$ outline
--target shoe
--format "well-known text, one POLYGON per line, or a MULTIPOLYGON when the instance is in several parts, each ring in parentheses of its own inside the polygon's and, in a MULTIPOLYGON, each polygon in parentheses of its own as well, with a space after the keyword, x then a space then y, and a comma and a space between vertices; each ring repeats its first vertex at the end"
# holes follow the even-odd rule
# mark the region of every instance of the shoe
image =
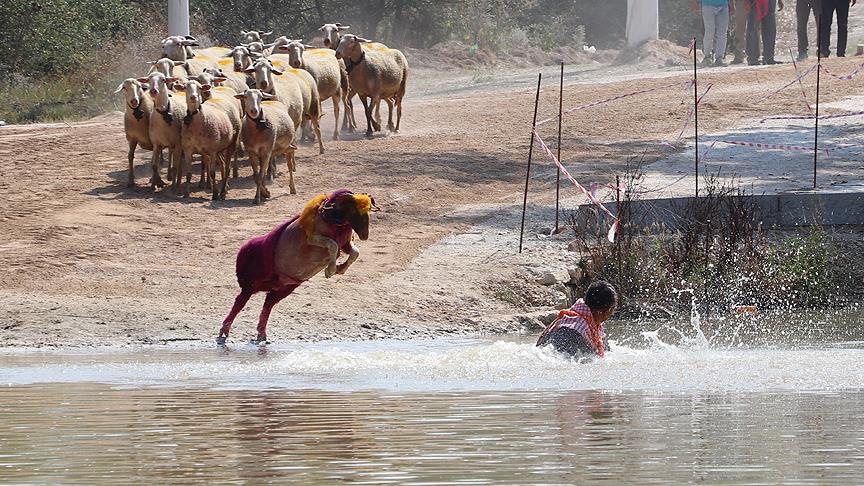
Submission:
POLYGON ((722 58, 716 58, 713 64, 714 67, 727 67, 727 65, 722 58))
POLYGON ((799 61, 804 61, 804 60, 808 59, 809 56, 807 51, 802 51, 804 52, 799 52, 797 59, 799 61))
POLYGON ((763 61, 763 64, 768 65, 774 65, 783 64, 783 62, 772 59, 768 60, 763 61))
POLYGON ((746 63, 750 66, 757 66, 762 64, 757 60, 752 60, 748 59, 746 63))
POLYGON ((840 58, 844 58, 846 57, 844 52, 844 54, 839 54, 838 52, 837 57, 840 58))
POLYGON ((711 67, 712 63, 711 58, 706 56, 701 62, 699 65, 699 66, 704 68, 711 67))
POLYGON ((743 63, 745 59, 744 58, 742 55, 735 55, 731 63, 732 64, 734 65, 741 64, 743 63))

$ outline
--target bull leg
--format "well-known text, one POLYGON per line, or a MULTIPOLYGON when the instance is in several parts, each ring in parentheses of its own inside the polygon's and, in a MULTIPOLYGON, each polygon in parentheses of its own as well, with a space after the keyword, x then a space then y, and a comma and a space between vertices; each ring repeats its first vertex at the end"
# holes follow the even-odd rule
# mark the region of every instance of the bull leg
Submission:
POLYGON ((328 278, 332 277, 336 273, 337 267, 337 260, 339 249, 337 243, 332 239, 318 234, 314 234, 309 239, 307 243, 327 249, 329 256, 329 260, 328 265, 325 269, 325 277, 328 278))
POLYGON ((229 333, 232 325, 239 312, 243 309, 253 294, 253 291, 244 289, 239 293, 235 299, 234 305, 229 313, 224 319, 218 336, 216 340, 218 344, 224 344, 229 333))
POLYGON ((292 293, 297 287, 297 285, 291 285, 277 290, 272 290, 268 292, 260 315, 257 330, 258 335, 255 341, 259 344, 266 343, 267 339, 266 330, 267 325, 272 308, 280 301, 292 293))
POLYGON ((356 260, 359 256, 359 250, 353 243, 349 242, 350 248, 349 256, 346 261, 338 265, 336 270, 336 274, 340 275, 344 274, 347 270, 356 260))
POLYGON ((129 140, 128 143, 129 146, 128 151, 128 170, 127 187, 131 188, 135 187, 134 168, 134 157, 138 142, 134 140, 129 140))

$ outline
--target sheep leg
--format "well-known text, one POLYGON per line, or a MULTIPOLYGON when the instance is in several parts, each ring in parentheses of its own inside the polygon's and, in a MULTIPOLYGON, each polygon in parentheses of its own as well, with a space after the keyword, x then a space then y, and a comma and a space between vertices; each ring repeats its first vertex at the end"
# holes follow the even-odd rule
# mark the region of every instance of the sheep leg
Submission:
POLYGON ((375 107, 374 120, 375 118, 376 124, 375 131, 381 131, 380 124, 381 124, 380 109, 380 97, 376 103, 373 102, 375 107))
POLYGON ((339 123, 340 107, 341 95, 337 94, 332 98, 334 113, 334 132, 333 139, 334 141, 339 139, 339 123))
POLYGON ((373 134, 373 129, 372 110, 370 105, 369 105, 367 97, 363 96, 360 96, 361 103, 363 104, 364 108, 365 115, 367 120, 367 127, 366 138, 372 138, 373 134))
POLYGON ((162 147, 158 146, 154 146, 151 162, 152 174, 150 181, 151 189, 161 188, 165 185, 160 176, 159 172, 159 168, 161 164, 162 154, 162 147))
POLYGON ((267 174, 270 170, 270 166, 275 165, 275 154, 269 153, 266 158, 259 158, 259 173, 261 180, 261 189, 262 193, 261 195, 263 199, 269 199, 271 196, 269 189, 266 187, 267 179, 267 174))
POLYGON ((234 151, 233 155, 232 168, 232 178, 236 179, 237 177, 238 179, 238 158, 239 148, 234 151))
POLYGON ((128 140, 129 147, 128 152, 128 172, 127 187, 131 188, 135 187, 134 168, 134 157, 135 151, 137 147, 138 142, 134 140, 128 140))
POLYGON ((288 166, 289 174, 289 184, 290 194, 297 194, 295 186, 293 174, 296 169, 294 162, 294 154, 293 150, 285 154, 286 160, 288 166))
POLYGON ((355 133, 357 127, 356 120, 354 115, 353 104, 352 98, 355 96, 356 92, 350 89, 348 93, 345 97, 345 108, 346 112, 345 115, 347 119, 349 133, 355 133))
POLYGON ((318 140, 319 144, 319 154, 323 154, 325 153, 324 149, 323 140, 320 129, 320 119, 313 119, 311 121, 314 132, 318 140))
MULTIPOLYGON (((212 155, 208 154, 206 155, 202 154, 202 166, 205 160, 207 161, 207 165, 206 163, 208 178, 210 182, 211 196, 211 201, 216 201, 219 199, 218 186, 214 183, 216 167, 212 155)), ((218 159, 218 154, 216 154, 216 158, 218 159)))
POLYGON ((254 200, 254 204, 259 205, 261 204, 263 199, 262 188, 266 179, 266 169, 262 162, 269 159, 266 157, 259 157, 258 154, 254 154, 250 153, 248 157, 253 171, 253 178, 256 184, 256 192, 254 200))
POLYGON ((386 98, 385 100, 388 106, 388 130, 391 132, 396 132, 395 127, 393 123, 393 114, 394 102, 390 98, 386 98))
POLYGON ((169 157, 168 172, 167 176, 168 180, 174 183, 175 176, 177 168, 177 149, 172 147, 173 148, 169 148, 169 157))
POLYGON ((325 278, 331 278, 336 273, 337 267, 337 260, 339 249, 337 243, 330 238, 318 234, 314 234, 309 238, 308 243, 312 245, 323 247, 329 252, 329 262, 325 270, 325 278))
POLYGON ((230 173, 230 165, 232 156, 233 148, 217 156, 220 162, 219 165, 222 181, 219 196, 220 200, 226 200, 228 185, 228 180, 230 173))
MULTIPOLYGON (((189 197, 190 192, 191 172, 192 153, 190 149, 190 151, 184 151, 184 159, 181 163, 180 169, 179 169, 177 174, 178 180, 182 182, 182 178, 185 172, 186 177, 186 181, 182 191, 183 197, 189 197)), ((178 184, 178 191, 180 187, 178 184)), ((179 190, 178 193, 179 196, 179 190)))
POLYGON ((396 122, 395 133, 398 133, 400 129, 401 120, 402 114, 402 98, 401 96, 396 98, 395 102, 397 111, 397 120, 396 122))

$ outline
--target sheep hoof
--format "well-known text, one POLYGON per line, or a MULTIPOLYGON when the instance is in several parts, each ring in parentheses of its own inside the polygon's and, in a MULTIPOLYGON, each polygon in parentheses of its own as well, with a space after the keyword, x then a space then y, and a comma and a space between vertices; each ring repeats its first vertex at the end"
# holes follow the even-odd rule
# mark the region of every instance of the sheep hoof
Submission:
POLYGON ((290 189, 290 194, 295 195, 293 194, 297 194, 296 188, 292 187, 290 189))
POLYGON ((336 266, 335 264, 331 264, 326 267, 325 272, 325 278, 331 278, 336 272, 336 266))

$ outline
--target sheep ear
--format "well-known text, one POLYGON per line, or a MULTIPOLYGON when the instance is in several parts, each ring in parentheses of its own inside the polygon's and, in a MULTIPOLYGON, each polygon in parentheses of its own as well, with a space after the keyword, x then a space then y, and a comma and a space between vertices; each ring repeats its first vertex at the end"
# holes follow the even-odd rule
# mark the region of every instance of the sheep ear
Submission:
POLYGON ((257 59, 264 57, 265 56, 261 53, 255 52, 250 52, 249 55, 250 58, 257 59))
POLYGON ((185 35, 184 38, 188 40, 198 40, 193 36, 189 35, 185 35))
POLYGON ((227 77, 221 76, 214 76, 213 80, 214 82, 223 83, 226 81, 227 81, 227 77))
POLYGON ((322 25, 318 30, 322 32, 325 30, 325 25, 322 25))
POLYGON ((166 78, 166 80, 167 83, 174 83, 179 81, 179 78, 177 77, 170 77, 166 78))
POLYGON ((245 98, 245 94, 236 94, 233 96, 237 99, 241 99, 241 100, 245 98))
POLYGON ((337 26, 339 31, 346 30, 350 29, 350 26, 342 26, 342 25, 337 23, 336 26, 337 26))
POLYGON ((358 42, 365 43, 370 43, 373 41, 357 36, 356 39, 358 42))
POLYGON ((176 66, 183 66, 185 67, 186 62, 184 61, 173 61, 173 65, 176 66))
POLYGON ((255 68, 250 66, 242 71, 242 72, 246 73, 250 73, 250 74, 255 72, 255 68))
POLYGON ((285 72, 277 68, 273 67, 272 70, 273 73, 277 75, 281 75, 285 72))
POLYGON ((263 99, 274 99, 277 97, 272 94, 263 92, 262 91, 262 95, 263 99))
POLYGON ((248 32, 244 30, 241 30, 240 32, 242 36, 248 35, 247 34, 248 32))
POLYGON ((146 64, 150 65, 154 65, 158 63, 160 61, 147 61, 146 64))
POLYGON ((115 95, 124 89, 124 85, 121 83, 118 87, 114 92, 115 95))
POLYGON ((288 148, 291 150, 297 150, 298 147, 294 144, 292 144, 294 143, 290 144, 288 148))
POLYGON ((273 34, 273 31, 270 31, 266 32, 260 33, 261 36, 268 36, 273 34))
POLYGON ((149 88, 149 84, 147 83, 143 83, 142 82, 141 87, 144 90, 148 90, 149 88))
POLYGON ((202 90, 205 91, 210 91, 212 87, 210 84, 203 84, 201 87, 202 90))
POLYGON ((138 82, 143 84, 148 82, 150 78, 144 77, 141 78, 137 78, 137 80, 138 82))
POLYGON ((303 47, 306 49, 315 49, 316 47, 309 45, 303 44, 303 47))

